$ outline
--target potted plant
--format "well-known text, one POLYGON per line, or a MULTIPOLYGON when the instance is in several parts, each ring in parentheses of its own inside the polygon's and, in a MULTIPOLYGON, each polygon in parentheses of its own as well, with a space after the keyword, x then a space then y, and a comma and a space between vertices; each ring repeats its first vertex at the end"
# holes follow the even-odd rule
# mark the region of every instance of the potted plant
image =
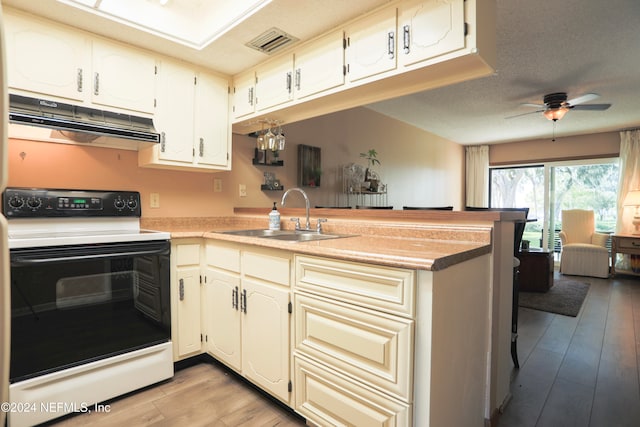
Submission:
POLYGON ((367 159, 368 164, 365 172, 365 182, 370 182, 369 190, 373 192, 378 192, 378 183, 379 183, 377 179, 372 178, 371 170, 374 165, 380 165, 380 161, 377 158, 377 151, 374 149, 370 149, 366 152, 360 153, 360 157, 367 159))

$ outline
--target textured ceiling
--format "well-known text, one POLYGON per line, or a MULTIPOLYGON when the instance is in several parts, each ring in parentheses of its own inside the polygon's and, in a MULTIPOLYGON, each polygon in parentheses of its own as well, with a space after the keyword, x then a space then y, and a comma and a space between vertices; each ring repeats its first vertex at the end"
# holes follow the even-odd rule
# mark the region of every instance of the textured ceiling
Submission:
MULTIPOLYGON (((493 76, 373 104, 370 108, 461 144, 495 143, 552 137, 553 124, 540 114, 530 114, 507 120, 506 117, 536 109, 520 105, 524 103, 541 104, 545 93, 567 92, 570 99, 588 93, 598 93, 600 98, 590 103, 609 103, 613 106, 605 111, 570 111, 555 127, 556 137, 602 132, 640 126, 640 0, 497 0, 497 70, 493 76)), ((267 59, 266 55, 245 47, 245 43, 274 25, 302 40, 310 38, 389 1, 387 0, 274 0, 267 6, 203 50, 192 49, 145 34, 121 24, 115 24, 69 8, 54 0, 3 0, 3 4, 26 10, 100 34, 173 56, 229 74, 234 74, 267 59)))
POLYGON ((569 99, 588 93, 597 93, 601 97, 590 103, 609 103, 613 106, 605 111, 569 111, 564 118, 556 123, 555 133, 558 137, 616 130, 640 125, 640 2, 636 0, 565 0, 559 1, 497 0, 497 70, 493 76, 378 103, 371 106, 374 110, 409 123, 445 138, 464 144, 492 143, 522 140, 552 138, 553 124, 540 114, 531 114, 506 120, 505 117, 537 110, 530 107, 522 107, 522 103, 542 104, 544 94, 567 91, 569 99))

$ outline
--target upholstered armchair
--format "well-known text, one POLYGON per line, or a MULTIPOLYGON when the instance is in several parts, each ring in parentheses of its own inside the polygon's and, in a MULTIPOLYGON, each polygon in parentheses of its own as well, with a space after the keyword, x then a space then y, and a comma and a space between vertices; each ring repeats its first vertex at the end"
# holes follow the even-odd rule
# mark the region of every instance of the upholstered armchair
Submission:
POLYGON ((564 274, 607 278, 609 274, 609 253, 606 245, 609 235, 595 232, 594 210, 579 210, 562 210, 562 229, 559 233, 561 244, 561 253, 560 272, 564 274))

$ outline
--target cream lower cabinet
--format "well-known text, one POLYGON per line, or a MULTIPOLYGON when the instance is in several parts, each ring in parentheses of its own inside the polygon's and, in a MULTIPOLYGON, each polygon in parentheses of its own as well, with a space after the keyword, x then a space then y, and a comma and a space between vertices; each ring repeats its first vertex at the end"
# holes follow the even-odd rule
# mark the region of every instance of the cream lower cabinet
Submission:
POLYGON ((171 268, 171 300, 172 336, 174 356, 174 362, 201 353, 201 286, 200 282, 201 272, 201 239, 181 239, 172 241, 171 268))
POLYGON ((296 384, 295 409, 310 421, 319 425, 380 426, 410 426, 413 395, 413 375, 414 322, 411 316, 414 308, 415 271, 302 256, 296 256, 295 317, 295 341, 294 360, 296 384))
POLYGON ((209 241, 205 248, 205 305, 205 350, 214 357, 229 366, 272 395, 285 403, 290 403, 290 374, 291 292, 291 255, 287 252, 209 241))
POLYGON ((489 256, 485 255, 438 271, 416 271, 307 256, 295 256, 296 279, 294 289, 294 370, 295 410, 307 419, 308 424, 323 426, 462 426, 478 426, 484 423, 487 386, 487 355, 490 341, 489 306, 489 256))

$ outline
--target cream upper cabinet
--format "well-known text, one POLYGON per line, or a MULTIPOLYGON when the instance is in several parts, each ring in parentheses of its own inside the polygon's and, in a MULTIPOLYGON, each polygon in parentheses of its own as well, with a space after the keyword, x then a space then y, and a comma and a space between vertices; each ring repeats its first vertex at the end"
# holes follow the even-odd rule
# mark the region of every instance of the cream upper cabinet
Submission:
POLYGON ((173 169, 181 169, 207 172, 230 169, 231 135, 229 120, 229 84, 228 79, 198 70, 188 65, 164 58, 158 65, 156 110, 153 122, 161 136, 159 144, 139 149, 138 162, 140 166, 173 169))
POLYGON ((93 67, 92 72, 92 103, 151 114, 154 112, 156 61, 154 57, 144 52, 117 44, 99 40, 94 40, 92 46, 93 67))
POLYGON ((294 89, 296 99, 302 99, 342 85, 344 84, 344 32, 340 30, 328 34, 305 45, 295 52, 294 89))
POLYGON ((256 83, 255 87, 256 103, 256 110, 260 111, 285 104, 293 100, 293 55, 285 55, 260 66, 256 70, 256 83))
POLYGON ((397 62, 397 12, 395 6, 381 10, 374 14, 360 20, 346 28, 345 33, 347 44, 346 52, 347 76, 350 83, 395 69, 397 62))
POLYGON ((465 47, 464 0, 420 0, 400 3, 399 13, 398 36, 399 60, 402 65, 409 66, 465 47))
POLYGON ((201 294, 200 275, 201 271, 200 256, 201 245, 199 240, 179 240, 172 242, 172 254, 171 259, 172 267, 171 290, 172 328, 172 337, 174 353, 174 361, 186 358, 201 353, 201 294))
POLYGON ((254 69, 238 75, 234 77, 233 88, 233 118, 240 118, 251 114, 255 112, 255 94, 256 77, 254 69))
POLYGON ((195 147, 195 161, 198 166, 206 165, 226 169, 230 169, 231 135, 231 130, 229 122, 229 81, 225 78, 203 72, 199 72, 196 78, 194 125, 195 147))
POLYGON ((90 41, 85 37, 74 32, 39 21, 28 19, 21 16, 5 13, 5 21, 6 45, 7 51, 8 85, 9 89, 16 89, 78 101, 84 101, 85 93, 91 90, 91 85, 88 79, 91 72, 90 41))
POLYGON ((157 105, 154 120, 154 125, 161 136, 159 145, 150 149, 157 152, 157 156, 159 160, 189 163, 193 163, 193 151, 194 131, 193 126, 187 125, 193 122, 195 105, 194 100, 195 87, 193 70, 178 63, 163 59, 159 65, 157 87, 157 105))
POLYGON ((9 88, 41 94, 45 97, 63 98, 84 103, 149 114, 154 113, 155 83, 155 57, 140 50, 94 37, 76 29, 19 14, 7 13, 6 18, 7 33, 8 79, 9 88))

